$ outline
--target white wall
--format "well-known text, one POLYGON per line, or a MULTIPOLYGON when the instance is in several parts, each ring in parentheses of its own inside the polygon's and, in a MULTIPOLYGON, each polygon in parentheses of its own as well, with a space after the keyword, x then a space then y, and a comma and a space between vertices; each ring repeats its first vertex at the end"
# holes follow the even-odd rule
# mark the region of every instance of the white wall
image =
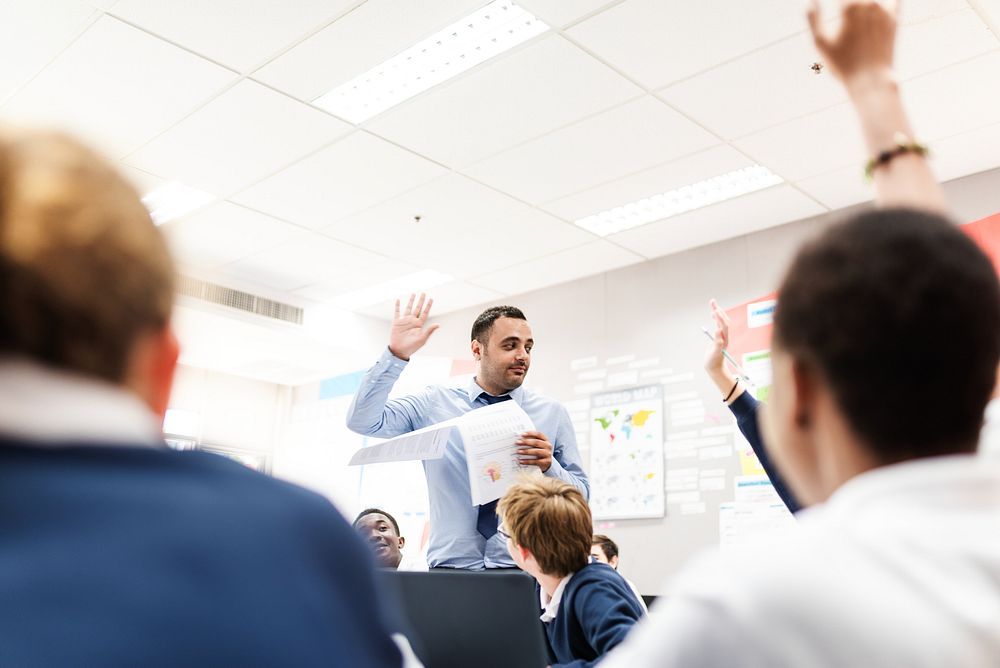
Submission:
POLYGON ((279 385, 183 365, 179 364, 168 408, 182 410, 197 415, 197 437, 201 443, 218 445, 271 453, 284 428, 288 410, 290 389, 279 385))

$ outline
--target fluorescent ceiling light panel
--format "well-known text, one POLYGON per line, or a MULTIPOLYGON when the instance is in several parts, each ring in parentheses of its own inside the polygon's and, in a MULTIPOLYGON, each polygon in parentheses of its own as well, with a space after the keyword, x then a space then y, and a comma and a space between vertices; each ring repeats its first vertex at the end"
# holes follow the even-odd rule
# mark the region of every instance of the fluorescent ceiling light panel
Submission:
POLYGON ((575 224, 599 236, 603 237, 652 222, 704 207, 783 183, 783 179, 761 165, 756 164, 751 166, 702 181, 576 220, 575 224))
POLYGON ((495 0, 482 8, 395 56, 316 99, 313 104, 353 123, 360 123, 383 111, 514 47, 550 29, 548 25, 508 0, 495 0))
POLYGON ((148 210, 155 224, 159 225, 184 215, 202 207, 214 201, 217 197, 206 192, 187 186, 182 183, 174 181, 166 184, 154 190, 142 197, 142 201, 148 210))
POLYGON ((333 299, 330 303, 335 306, 346 309, 350 309, 374 305, 406 295, 427 290, 453 281, 454 277, 444 273, 432 270, 423 270, 341 295, 333 299))

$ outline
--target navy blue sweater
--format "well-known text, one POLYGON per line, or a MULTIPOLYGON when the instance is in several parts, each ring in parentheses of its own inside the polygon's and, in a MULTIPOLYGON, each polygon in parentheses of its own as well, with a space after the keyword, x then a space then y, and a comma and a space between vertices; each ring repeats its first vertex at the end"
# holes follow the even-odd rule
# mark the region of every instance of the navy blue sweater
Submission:
POLYGON ((375 591, 370 557, 346 522, 325 499, 298 487, 263 476, 227 459, 201 452, 179 452, 136 447, 32 447, 9 441, 0 443, 0 666, 332 666, 369 667, 400 666, 401 658, 390 637, 375 591))
POLYGON ((604 563, 590 563, 571 577, 563 592, 555 618, 545 625, 553 667, 582 668, 593 665, 624 639, 631 628, 645 613, 628 584, 617 571, 604 563))
POLYGON ((802 508, 793 493, 787 486, 782 476, 771 460, 759 431, 757 415, 761 403, 745 391, 730 404, 730 408, 737 420, 737 424, 741 432, 748 441, 778 494, 790 512, 794 513, 802 508))

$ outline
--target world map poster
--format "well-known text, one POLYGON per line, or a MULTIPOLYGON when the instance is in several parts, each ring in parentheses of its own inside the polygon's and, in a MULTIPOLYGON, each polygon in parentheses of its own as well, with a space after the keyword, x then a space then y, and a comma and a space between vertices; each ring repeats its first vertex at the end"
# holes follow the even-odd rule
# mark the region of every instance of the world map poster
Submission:
POLYGON ((663 414, 663 386, 659 384, 594 395, 591 399, 591 464, 590 469, 591 493, 590 504, 594 520, 664 517, 665 500, 663 414))

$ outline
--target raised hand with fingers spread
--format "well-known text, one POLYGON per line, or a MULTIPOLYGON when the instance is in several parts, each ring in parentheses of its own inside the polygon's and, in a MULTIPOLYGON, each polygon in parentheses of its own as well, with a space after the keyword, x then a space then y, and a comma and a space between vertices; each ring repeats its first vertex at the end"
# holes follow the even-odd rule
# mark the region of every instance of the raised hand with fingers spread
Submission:
POLYGON ((404 360, 409 360, 410 356, 424 346, 431 335, 438 329, 439 325, 435 324, 425 327, 426 322, 433 304, 433 299, 428 299, 425 294, 421 293, 414 307, 416 295, 411 293, 405 309, 401 314, 399 299, 395 303, 395 310, 390 332, 389 351, 398 358, 404 360))

